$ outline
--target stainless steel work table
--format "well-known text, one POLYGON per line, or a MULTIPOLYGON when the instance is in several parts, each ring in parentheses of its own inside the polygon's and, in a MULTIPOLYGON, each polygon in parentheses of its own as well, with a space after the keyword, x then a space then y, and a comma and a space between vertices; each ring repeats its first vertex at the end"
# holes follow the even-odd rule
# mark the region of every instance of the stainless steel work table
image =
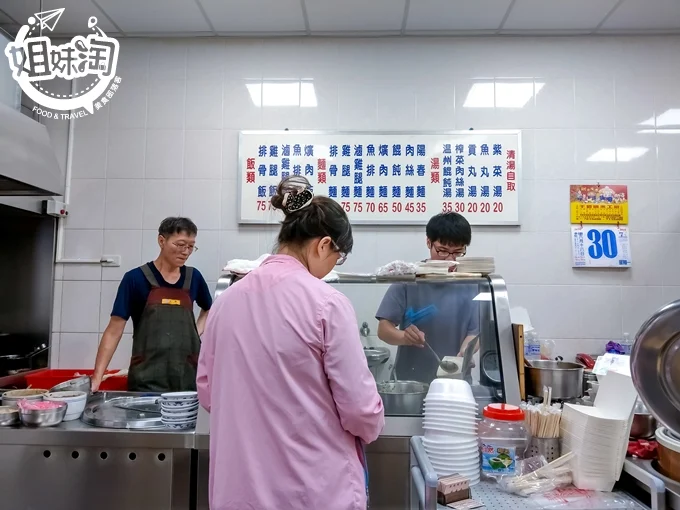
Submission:
POLYGON ((33 429, 24 427, 0 428, 0 492, 3 502, 0 508, 15 509, 77 510, 95 507, 99 510, 188 510, 193 508, 192 461, 195 431, 172 431, 166 430, 140 431, 96 428, 75 420, 52 428, 33 429))

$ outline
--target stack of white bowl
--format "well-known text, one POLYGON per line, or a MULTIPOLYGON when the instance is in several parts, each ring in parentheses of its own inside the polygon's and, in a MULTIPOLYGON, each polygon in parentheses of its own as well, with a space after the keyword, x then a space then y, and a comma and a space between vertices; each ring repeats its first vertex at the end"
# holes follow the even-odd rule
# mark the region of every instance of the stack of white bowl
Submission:
POLYGON ((161 412, 161 418, 164 425, 168 428, 180 430, 195 428, 198 412, 199 403, 198 401, 197 392, 173 392, 171 393, 163 393, 160 398, 161 412))
POLYGON ((439 476, 458 474, 468 478, 472 486, 480 481, 480 466, 477 427, 477 405, 470 386, 465 380, 441 378, 432 382, 425 400, 423 424, 424 432, 423 445, 433 467, 439 476))

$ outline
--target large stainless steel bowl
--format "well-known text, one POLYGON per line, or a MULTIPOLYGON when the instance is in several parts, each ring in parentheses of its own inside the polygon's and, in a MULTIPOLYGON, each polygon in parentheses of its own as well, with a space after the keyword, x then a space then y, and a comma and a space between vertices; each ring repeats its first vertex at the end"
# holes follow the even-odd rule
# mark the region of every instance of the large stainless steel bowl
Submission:
POLYGON ((48 390, 34 389, 22 389, 18 390, 11 390, 2 394, 2 402, 3 406, 17 407, 18 402, 23 401, 21 400, 37 401, 43 400, 43 396, 48 390))
POLYGON ((89 394, 91 390, 91 378, 88 376, 82 376, 72 379, 56 385, 49 390, 50 393, 54 392, 65 391, 81 391, 89 394))
POLYGON ((528 395, 536 397, 543 397, 543 388, 547 386, 552 388, 552 399, 557 400, 568 400, 578 398, 582 396, 583 388, 583 366, 577 363, 563 362, 544 360, 531 360, 531 367, 525 367, 525 377, 526 391, 528 395))
POLYGON ((632 379, 640 398, 652 414, 669 429, 680 435, 680 299, 663 307, 654 314, 643 324, 638 332, 632 349, 630 363, 632 379))
POLYGON ((417 416, 422 414, 424 399, 428 391, 429 385, 418 381, 387 381, 378 384, 378 391, 382 399, 386 415, 402 415, 417 416))
POLYGON ((41 410, 25 409, 19 408, 19 410, 21 421, 24 425, 32 427, 49 427, 58 425, 63 421, 68 407, 68 404, 64 402, 54 402, 59 406, 52 409, 39 409, 41 410))

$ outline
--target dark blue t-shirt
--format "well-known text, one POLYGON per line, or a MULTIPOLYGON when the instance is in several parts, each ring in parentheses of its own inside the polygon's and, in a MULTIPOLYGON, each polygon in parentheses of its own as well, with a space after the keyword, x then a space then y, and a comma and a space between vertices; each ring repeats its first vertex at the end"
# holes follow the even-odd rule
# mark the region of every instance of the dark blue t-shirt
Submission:
MULTIPOLYGON (((132 318, 134 328, 136 328, 151 290, 151 286, 140 267, 127 271, 120 283, 111 316, 119 317, 127 320, 132 318)), ((206 282, 200 272, 194 267, 190 291, 191 300, 204 310, 209 310, 212 304, 212 297, 206 282)), ((186 266, 180 268, 181 276, 175 284, 170 284, 165 281, 152 261, 146 264, 151 269, 160 287, 183 288, 186 272, 186 266)))
MULTIPOLYGON (((418 312, 432 305, 435 309, 434 313, 415 325, 424 333, 426 342, 433 348, 440 358, 457 355, 464 339, 468 336, 473 336, 479 334, 479 305, 474 299, 479 293, 479 286, 474 284, 444 283, 401 283, 390 285, 376 314, 376 320, 386 319, 402 329, 408 326, 405 316, 408 309, 418 312)), ((398 346, 395 370, 398 379, 419 381, 429 383, 435 378, 438 365, 436 359, 428 349, 409 346, 398 346)))

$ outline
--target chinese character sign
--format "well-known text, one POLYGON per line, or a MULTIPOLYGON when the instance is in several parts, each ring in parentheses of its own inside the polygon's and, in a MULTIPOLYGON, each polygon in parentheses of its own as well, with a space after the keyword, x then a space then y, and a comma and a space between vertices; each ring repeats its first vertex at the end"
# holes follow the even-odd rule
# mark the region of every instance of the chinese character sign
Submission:
POLYGON ((281 179, 290 175, 303 175, 312 184, 314 193, 327 196, 339 202, 353 223, 376 224, 425 224, 430 217, 440 212, 457 212, 464 215, 473 225, 519 225, 518 195, 521 184, 520 135, 517 131, 471 131, 436 134, 328 133, 247 131, 241 133, 239 159, 240 223, 274 223, 280 221, 280 215, 271 209, 270 199, 281 179))
POLYGON ((570 216, 572 224, 580 223, 599 224, 619 224, 624 225, 628 224, 628 193, 626 185, 608 185, 595 184, 591 185, 570 185, 570 216))

